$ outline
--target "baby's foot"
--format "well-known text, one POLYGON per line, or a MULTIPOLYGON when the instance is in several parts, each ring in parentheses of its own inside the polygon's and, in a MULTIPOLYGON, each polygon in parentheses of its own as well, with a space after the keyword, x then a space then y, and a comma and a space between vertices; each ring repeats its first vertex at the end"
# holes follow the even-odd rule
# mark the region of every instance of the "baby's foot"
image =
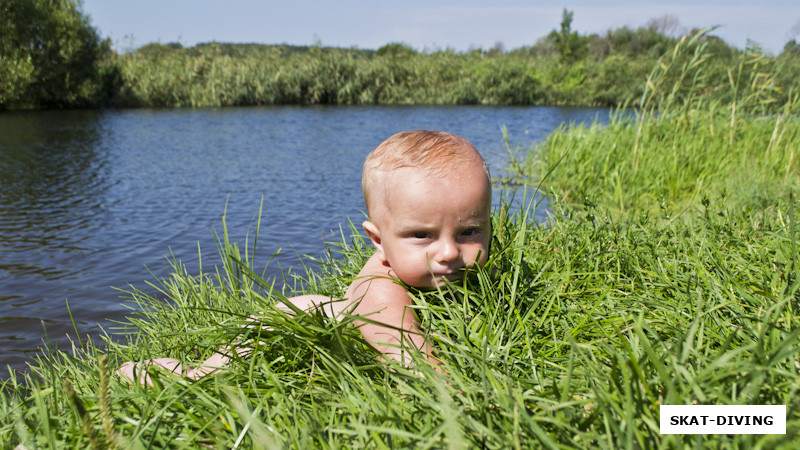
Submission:
MULTIPOLYGON (((116 370, 116 375, 130 382, 136 383, 138 378, 138 382, 143 385, 153 386, 149 376, 144 369, 142 369, 138 363, 131 361, 125 363, 116 370)), ((147 364, 147 361, 143 362, 147 364)))
POLYGON ((180 375, 183 371, 183 367, 180 361, 172 358, 157 358, 159 359, 146 360, 139 363, 131 361, 123 364, 116 372, 118 376, 126 378, 132 382, 137 382, 142 385, 153 386, 153 383, 147 369, 151 366, 156 365, 169 372, 180 375))

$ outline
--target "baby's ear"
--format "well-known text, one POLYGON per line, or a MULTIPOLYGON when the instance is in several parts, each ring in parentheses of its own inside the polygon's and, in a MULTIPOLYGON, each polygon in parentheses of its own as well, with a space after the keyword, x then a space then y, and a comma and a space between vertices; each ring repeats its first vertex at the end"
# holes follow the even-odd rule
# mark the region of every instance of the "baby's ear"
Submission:
POLYGON ((364 221, 362 225, 367 235, 372 242, 375 248, 376 248, 376 252, 381 261, 386 262, 386 258, 382 244, 382 241, 380 235, 380 231, 376 225, 370 221, 364 221))

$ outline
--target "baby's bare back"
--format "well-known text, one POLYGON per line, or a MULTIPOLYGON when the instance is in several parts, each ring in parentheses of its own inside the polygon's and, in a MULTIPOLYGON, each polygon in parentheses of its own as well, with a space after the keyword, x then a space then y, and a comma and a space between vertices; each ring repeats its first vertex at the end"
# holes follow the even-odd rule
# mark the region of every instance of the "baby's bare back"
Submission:
POLYGON ((320 310, 327 316, 339 320, 345 313, 365 315, 371 314, 396 304, 406 305, 409 301, 407 293, 391 276, 391 269, 382 263, 375 253, 365 264, 348 288, 343 298, 336 298, 320 295, 303 295, 289 298, 285 301, 292 304, 293 308, 282 302, 275 304, 276 308, 290 315, 294 314, 295 308, 307 312, 312 312, 320 310))

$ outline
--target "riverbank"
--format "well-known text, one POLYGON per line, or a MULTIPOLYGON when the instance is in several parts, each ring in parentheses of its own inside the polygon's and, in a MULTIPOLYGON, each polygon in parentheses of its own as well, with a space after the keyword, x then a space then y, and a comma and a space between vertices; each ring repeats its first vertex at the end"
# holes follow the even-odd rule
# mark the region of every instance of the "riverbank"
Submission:
MULTIPOLYGON (((446 50, 419 52, 400 44, 388 44, 376 50, 343 49, 318 46, 296 47, 281 45, 243 45, 211 43, 186 48, 173 44, 150 44, 134 52, 114 56, 106 62, 104 72, 115 76, 108 81, 107 104, 120 107, 213 107, 292 104, 303 105, 500 105, 599 107, 644 107, 640 101, 649 72, 679 42, 706 47, 707 96, 724 97, 729 87, 729 68, 735 68, 735 76, 750 76, 764 71, 776 74, 773 80, 776 90, 787 93, 800 88, 794 74, 800 65, 800 50, 775 57, 767 56, 757 47, 742 51, 732 48, 711 35, 698 32, 681 40, 668 37, 646 28, 634 30, 623 28, 601 36, 584 37, 582 57, 566 58, 558 52, 552 40, 543 39, 535 45, 506 51, 477 50, 463 54, 446 50), (761 60, 758 67, 744 61, 761 60)), ((773 107, 779 108, 788 98, 778 98, 773 107)))
POLYGON ((794 40, 787 43, 780 55, 768 55, 753 42, 743 49, 732 47, 713 34, 715 29, 693 30, 678 38, 669 32, 658 19, 638 28, 621 27, 601 34, 582 34, 572 28, 573 14, 564 8, 560 26, 526 46, 508 50, 499 42, 490 49, 477 48, 464 52, 438 48, 418 50, 394 41, 375 49, 339 48, 316 45, 203 43, 185 49, 180 43, 152 43, 117 53, 110 39, 101 37, 77 2, 45 3, 12 5, 0 19, 0 29, 8 30, 8 36, 0 44, 0 110, 123 107, 213 107, 267 105, 473 105, 575 106, 579 107, 644 106, 638 102, 650 69, 678 43, 689 40, 709 48, 705 57, 707 96, 725 97, 732 78, 763 73, 774 73, 773 86, 787 95, 772 106, 779 109, 800 86, 795 75, 800 69, 800 45, 794 40), (758 68, 748 63, 758 58, 758 68))
MULTIPOLYGON (((620 218, 639 213, 696 216, 698 205, 716 202, 757 214, 800 194, 800 92, 781 93, 774 84, 774 74, 753 72, 737 80, 724 95, 710 96, 704 94, 711 88, 705 81, 714 75, 708 72, 704 53, 695 52, 690 45, 678 44, 673 55, 663 58, 650 75, 640 101, 643 106, 632 115, 613 114, 609 125, 563 127, 551 134, 545 142, 519 154, 510 163, 511 172, 528 183, 541 183, 543 190, 573 205, 582 204, 589 208, 599 207, 620 218), (788 99, 778 111, 771 111, 779 97, 788 99)), ((758 68, 759 60, 752 60, 750 64, 758 68)))

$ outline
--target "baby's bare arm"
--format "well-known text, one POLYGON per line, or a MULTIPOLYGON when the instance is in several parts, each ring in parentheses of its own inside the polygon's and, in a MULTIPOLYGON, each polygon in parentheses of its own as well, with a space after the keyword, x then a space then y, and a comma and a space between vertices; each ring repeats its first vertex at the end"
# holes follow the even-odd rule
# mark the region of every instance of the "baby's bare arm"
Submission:
MULTIPOLYGON (((316 295, 306 295, 289 299, 293 305, 307 312, 321 309, 328 317, 336 319, 344 312, 363 317, 369 321, 359 320, 354 322, 366 340, 388 358, 397 360, 407 365, 412 363, 411 351, 419 350, 431 363, 438 365, 439 361, 434 358, 432 348, 420 329, 417 317, 412 307, 413 303, 405 288, 389 277, 387 272, 377 263, 377 259, 373 257, 367 262, 359 275, 349 288, 344 299, 334 301, 327 297, 316 295)), ((287 305, 277 304, 278 308, 290 315, 294 314, 287 305)))
POLYGON ((357 321, 356 324, 364 337, 372 346, 388 357, 408 365, 412 363, 412 352, 419 350, 431 364, 438 365, 439 361, 434 358, 432 348, 420 329, 417 317, 412 307, 413 303, 406 289, 392 279, 384 277, 370 277, 358 279, 348 292, 353 298, 360 299, 353 313, 370 321, 357 321))

